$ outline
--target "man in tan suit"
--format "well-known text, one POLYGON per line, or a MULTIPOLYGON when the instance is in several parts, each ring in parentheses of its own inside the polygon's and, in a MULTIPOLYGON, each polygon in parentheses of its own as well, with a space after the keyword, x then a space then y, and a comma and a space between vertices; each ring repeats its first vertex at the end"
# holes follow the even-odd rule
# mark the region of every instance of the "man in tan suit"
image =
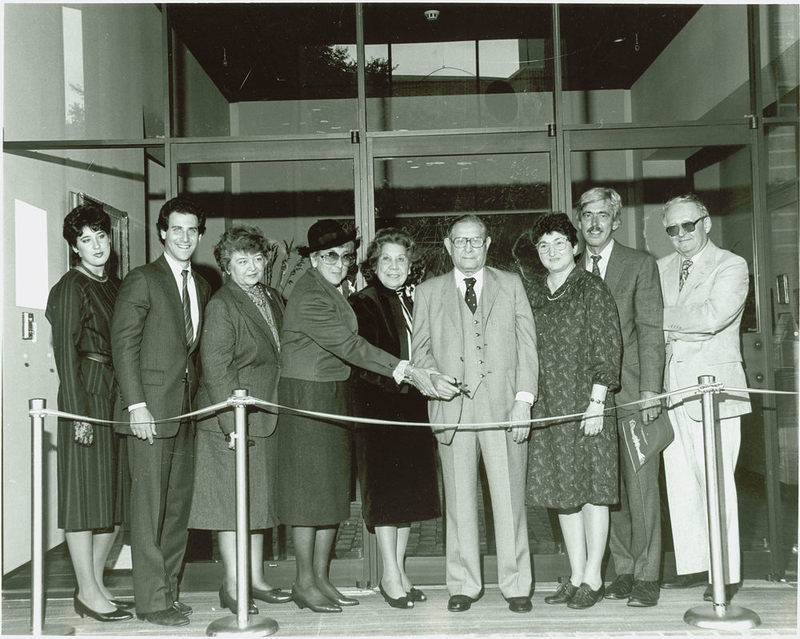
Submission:
MULTIPOLYGON (((666 345, 665 387, 669 391, 695 385, 700 375, 712 375, 726 387, 747 387, 741 358, 739 329, 748 289, 748 268, 744 259, 715 245, 708 237, 712 224, 707 208, 695 195, 684 195, 671 200, 664 205, 663 224, 677 252, 658 260, 664 303, 664 326, 666 345)), ((663 452, 677 571, 678 575, 674 581, 662 584, 663 588, 685 588, 705 583, 710 563, 701 399, 696 396, 671 397, 668 413, 675 432, 674 440, 663 452)), ((748 394, 726 391, 720 395, 717 410, 718 427, 721 436, 722 482, 720 489, 724 513, 723 532, 727 539, 727 556, 724 561, 726 600, 733 596, 740 580, 740 553, 737 496, 734 474, 740 446, 740 416, 751 411, 748 394)), ((713 592, 708 585, 703 597, 710 602, 713 592)))
POLYGON ((454 264, 453 271, 422 283, 416 288, 412 340, 412 361, 419 366, 440 371, 444 375, 433 375, 438 397, 429 401, 430 422, 453 425, 434 429, 438 441, 444 481, 446 510, 446 579, 450 597, 447 608, 454 612, 466 611, 482 594, 478 523, 477 485, 479 457, 483 458, 490 489, 497 545, 498 584, 513 612, 530 612, 531 571, 524 496, 530 411, 537 391, 538 367, 534 323, 531 309, 519 276, 484 266, 491 241, 484 222, 471 215, 457 219, 443 242, 454 264), (510 427, 464 427, 471 423, 522 421, 526 423, 510 427))

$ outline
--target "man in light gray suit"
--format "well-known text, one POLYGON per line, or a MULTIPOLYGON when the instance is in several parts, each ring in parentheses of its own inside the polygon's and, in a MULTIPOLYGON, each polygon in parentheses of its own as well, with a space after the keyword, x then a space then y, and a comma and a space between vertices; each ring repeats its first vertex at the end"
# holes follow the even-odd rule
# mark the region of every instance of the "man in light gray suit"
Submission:
MULTIPOLYGON (((629 248, 615 241, 611 235, 621 226, 622 197, 613 189, 598 187, 583 193, 576 206, 576 222, 587 247, 581 265, 603 279, 614 297, 618 310, 623 343, 621 389, 616 400, 619 405, 643 399, 638 407, 618 410, 620 440, 628 419, 640 419, 649 428, 670 428, 661 414, 661 402, 654 398, 662 388, 664 360, 663 311, 660 283, 655 259, 647 253, 629 248)), ((630 607, 648 607, 656 605, 660 595, 659 582, 661 543, 660 499, 658 482, 660 459, 655 454, 637 470, 627 452, 624 441, 620 441, 620 507, 610 512, 610 548, 617 577, 606 590, 606 599, 627 599, 630 607)))
MULTIPOLYGON (((743 258, 716 246, 708 237, 712 224, 708 208, 695 196, 690 194, 674 198, 664 205, 663 223, 676 251, 658 260, 664 303, 664 325, 666 348, 665 388, 669 391, 696 385, 700 375, 712 375, 727 388, 747 387, 740 349, 740 325, 749 285, 747 264, 743 258)), ((710 563, 701 398, 697 396, 670 398, 668 413, 676 438, 664 451, 664 463, 678 577, 662 587, 683 588, 705 583, 710 563)), ((748 393, 727 391, 719 395, 716 429, 720 432, 722 468, 721 500, 725 514, 722 531, 727 540, 727 555, 724 559, 725 594, 728 601, 735 595, 741 577, 737 493, 734 475, 741 440, 740 416, 751 411, 748 393)), ((709 584, 704 593, 704 600, 712 601, 712 589, 709 584)))
POLYGON ((430 422, 449 424, 446 428, 434 427, 442 464, 446 509, 446 579, 450 596, 447 609, 454 612, 466 611, 482 595, 477 494, 479 457, 483 458, 490 490, 497 545, 498 584, 512 612, 530 612, 531 570, 525 508, 525 487, 530 411, 537 392, 538 368, 534 323, 529 301, 518 276, 484 266, 491 241, 483 220, 471 214, 455 221, 443 243, 455 265, 452 271, 423 283, 416 288, 413 323, 412 360, 415 364, 442 372, 432 377, 439 397, 429 400, 430 422), (467 427, 470 423, 521 421, 512 427, 467 427))

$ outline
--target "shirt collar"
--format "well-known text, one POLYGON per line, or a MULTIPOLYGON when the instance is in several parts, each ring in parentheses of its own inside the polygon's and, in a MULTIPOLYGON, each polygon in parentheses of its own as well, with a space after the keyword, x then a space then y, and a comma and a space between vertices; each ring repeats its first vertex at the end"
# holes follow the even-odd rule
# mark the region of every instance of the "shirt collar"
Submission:
MULTIPOLYGON (((608 244, 603 248, 599 254, 601 257, 600 263, 607 264, 614 247, 614 239, 612 238, 608 244)), ((592 255, 595 255, 587 249, 585 263, 588 269, 591 270, 592 260, 592 255)))
POLYGON ((475 273, 470 276, 465 275, 458 269, 454 267, 454 273, 457 286, 461 286, 464 285, 463 282, 466 277, 471 277, 475 278, 476 282, 475 286, 478 287, 482 286, 484 275, 485 268, 481 268, 478 272, 475 273))
POLYGON ((693 266, 697 265, 702 258, 703 254, 705 253, 709 243, 708 239, 704 246, 700 250, 700 251, 690 258, 686 258, 681 255, 681 264, 688 259, 691 260, 693 266))
MULTIPOLYGON (((174 276, 178 279, 182 278, 181 274, 185 267, 182 265, 171 256, 168 253, 164 252, 164 256, 168 265, 174 276)), ((185 268, 189 270, 189 275, 191 278, 191 262, 185 268)))

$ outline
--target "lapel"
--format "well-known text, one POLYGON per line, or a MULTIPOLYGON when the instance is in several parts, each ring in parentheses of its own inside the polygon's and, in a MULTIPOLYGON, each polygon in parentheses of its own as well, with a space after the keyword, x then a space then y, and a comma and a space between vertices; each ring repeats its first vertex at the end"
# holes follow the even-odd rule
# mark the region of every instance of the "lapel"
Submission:
MULTIPOLYGON (((161 285, 165 292, 170 304, 170 308, 168 312, 175 321, 180 335, 185 335, 183 307, 181 299, 181 295, 175 279, 167 261, 163 253, 154 263, 157 269, 161 285)), ((199 329, 197 333, 199 336, 199 329)))
POLYGON ((230 278, 225 286, 231 294, 235 307, 242 316, 245 322, 253 326, 257 335, 264 336, 272 346, 273 350, 277 350, 277 345, 267 323, 256 306, 245 292, 230 278))
MULTIPOLYGON (((687 299, 698 286, 706 280, 715 267, 716 263, 717 247, 709 240, 703 252, 702 260, 698 264, 691 267, 683 288, 678 295, 679 302, 687 299)), ((682 258, 677 261, 679 265, 682 263, 682 258)), ((678 271, 681 269, 678 265, 678 271)))
POLYGON ((619 243, 615 241, 614 246, 611 252, 606 269, 605 279, 605 283, 615 296, 622 287, 622 281, 627 272, 626 269, 627 257, 624 251, 620 249, 619 243))
POLYGON ((662 290, 665 306, 673 306, 677 304, 678 296, 679 276, 681 257, 676 251, 666 260, 662 278, 662 290))
POLYGON ((481 293, 480 305, 482 309, 482 313, 483 323, 482 328, 485 330, 487 322, 496 300, 499 293, 500 285, 499 279, 493 270, 488 267, 484 267, 484 276, 483 287, 481 293))
POLYGON ((454 271, 453 270, 442 276, 440 294, 439 298, 441 301, 440 307, 445 315, 449 318, 453 325, 460 334, 462 330, 462 325, 460 313, 460 306, 463 302, 460 295, 456 282, 454 271))

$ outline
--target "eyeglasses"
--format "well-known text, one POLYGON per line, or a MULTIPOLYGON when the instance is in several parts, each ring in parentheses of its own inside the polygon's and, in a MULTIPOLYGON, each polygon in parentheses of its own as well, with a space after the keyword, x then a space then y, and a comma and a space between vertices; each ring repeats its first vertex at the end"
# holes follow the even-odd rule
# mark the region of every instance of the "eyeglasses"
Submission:
POLYGON ((548 253, 552 250, 554 250, 558 253, 564 252, 571 246, 568 240, 564 239, 558 239, 551 243, 545 242, 540 242, 536 244, 536 248, 539 253, 548 253))
POLYGON ((681 228, 684 233, 691 233, 695 230, 696 224, 710 216, 706 215, 693 221, 667 226, 665 229, 668 236, 675 237, 679 235, 681 228))
POLYGON ((355 263, 356 259, 355 253, 348 253, 341 255, 335 251, 331 251, 324 254, 319 254, 319 258, 327 265, 333 266, 337 264, 341 261, 342 265, 348 267, 355 263))
POLYGON ((486 238, 478 236, 469 238, 461 237, 451 238, 451 242, 454 247, 460 249, 465 248, 468 242, 472 248, 480 248, 485 245, 486 238))

